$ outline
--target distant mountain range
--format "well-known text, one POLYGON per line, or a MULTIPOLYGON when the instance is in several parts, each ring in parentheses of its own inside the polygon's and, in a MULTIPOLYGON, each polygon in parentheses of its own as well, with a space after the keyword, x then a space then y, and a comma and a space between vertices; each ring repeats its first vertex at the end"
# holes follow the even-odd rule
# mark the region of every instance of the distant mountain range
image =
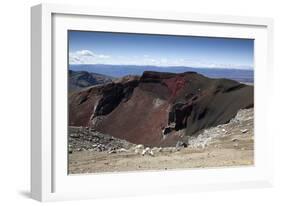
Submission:
POLYGON ((94 64, 73 64, 69 66, 70 70, 75 71, 86 71, 92 73, 100 74, 111 77, 118 78, 129 75, 136 75, 140 76, 146 71, 168 72, 177 73, 182 73, 192 71, 199 73, 210 78, 225 78, 235 80, 240 82, 249 83, 254 83, 254 70, 247 70, 228 68, 196 68, 181 66, 170 66, 164 67, 160 66, 140 65, 116 65, 94 64))
POLYGON ((79 90, 80 89, 95 85, 103 84, 107 83, 112 82, 113 78, 102 74, 93 73, 85 71, 75 71, 69 70, 68 73, 69 75, 68 80, 69 84, 68 87, 70 92, 79 90))

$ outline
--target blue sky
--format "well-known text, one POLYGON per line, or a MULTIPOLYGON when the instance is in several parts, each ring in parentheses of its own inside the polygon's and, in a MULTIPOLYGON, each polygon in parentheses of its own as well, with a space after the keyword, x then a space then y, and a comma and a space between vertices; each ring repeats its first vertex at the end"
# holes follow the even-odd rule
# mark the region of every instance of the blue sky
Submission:
POLYGON ((167 66, 183 66, 209 68, 225 68, 248 69, 253 69, 253 56, 254 40, 246 39, 216 38, 203 37, 185 36, 157 35, 119 33, 84 31, 69 31, 69 64, 97 64, 132 65, 144 65, 167 66))

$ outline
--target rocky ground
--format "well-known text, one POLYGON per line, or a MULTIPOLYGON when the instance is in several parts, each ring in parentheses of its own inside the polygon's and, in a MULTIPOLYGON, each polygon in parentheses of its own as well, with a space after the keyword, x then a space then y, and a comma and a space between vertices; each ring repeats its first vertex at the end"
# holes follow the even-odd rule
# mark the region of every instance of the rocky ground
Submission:
POLYGON ((253 109, 239 110, 236 116, 228 123, 204 130, 200 133, 194 136, 184 136, 183 131, 178 131, 182 133, 182 140, 177 142, 174 147, 155 147, 151 148, 130 143, 124 140, 118 139, 108 135, 102 134, 90 128, 82 127, 69 127, 69 174, 108 172, 148 170, 167 170, 174 169, 195 168, 218 167, 233 166, 254 165, 254 114, 253 109))
POLYGON ((68 142, 69 150, 69 154, 73 154, 71 153, 75 152, 87 151, 92 152, 106 152, 110 153, 112 152, 116 152, 120 150, 127 150, 135 146, 134 144, 130 143, 125 140, 120 140, 122 139, 115 138, 109 135, 103 134, 90 128, 86 127, 69 127, 69 137, 68 142))

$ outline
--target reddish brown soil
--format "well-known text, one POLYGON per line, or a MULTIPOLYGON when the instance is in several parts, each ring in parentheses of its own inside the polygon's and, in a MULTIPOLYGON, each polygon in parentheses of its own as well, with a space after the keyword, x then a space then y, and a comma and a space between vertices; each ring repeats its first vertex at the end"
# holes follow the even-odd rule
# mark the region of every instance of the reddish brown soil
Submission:
POLYGON ((131 142, 150 146, 169 145, 173 145, 180 138, 175 131, 184 130, 187 135, 191 135, 198 132, 202 129, 226 123, 235 116, 239 109, 253 107, 253 87, 239 83, 235 81, 224 79, 211 79, 193 72, 189 72, 180 74, 152 72, 146 72, 139 78, 134 77, 116 82, 94 87, 72 94, 69 98, 69 126, 88 126, 93 127, 99 131, 121 139, 125 139, 131 142), (165 130, 168 134, 164 136, 163 131, 165 130), (175 127, 170 126, 173 123, 175 127))

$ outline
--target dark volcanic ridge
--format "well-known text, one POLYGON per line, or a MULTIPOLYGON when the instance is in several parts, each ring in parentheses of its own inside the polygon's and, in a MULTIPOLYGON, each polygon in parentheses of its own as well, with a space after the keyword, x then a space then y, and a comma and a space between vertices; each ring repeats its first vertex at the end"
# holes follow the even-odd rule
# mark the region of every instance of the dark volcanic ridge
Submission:
POLYGON ((137 144, 143 144, 149 146, 168 146, 173 145, 182 137, 178 134, 183 132, 188 136, 193 135, 204 129, 227 123, 237 114, 238 110, 253 107, 254 103, 253 93, 253 86, 249 86, 232 80, 224 79, 211 79, 194 72, 188 72, 179 74, 147 71, 141 76, 132 76, 128 77, 102 85, 95 86, 73 93, 69 97, 69 126, 79 126, 90 127, 102 133, 137 144))
POLYGON ((70 92, 79 90, 90 86, 104 84, 112 82, 113 78, 105 75, 94 73, 89 72, 85 71, 75 71, 69 70, 68 73, 69 77, 68 78, 68 87, 70 92))

